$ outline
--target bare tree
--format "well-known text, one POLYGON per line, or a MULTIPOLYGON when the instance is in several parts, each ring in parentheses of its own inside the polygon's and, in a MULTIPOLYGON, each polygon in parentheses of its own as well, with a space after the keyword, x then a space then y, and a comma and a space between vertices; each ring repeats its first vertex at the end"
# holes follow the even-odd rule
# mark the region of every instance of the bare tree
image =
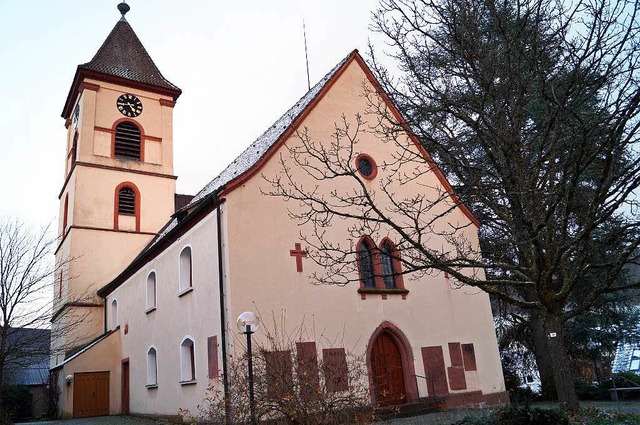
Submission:
MULTIPOLYGON (((6 372, 10 369, 21 368, 50 355, 50 334, 52 339, 63 333, 69 335, 73 333, 74 328, 87 318, 79 317, 65 319, 65 325, 50 331, 54 308, 51 298, 53 287, 60 272, 66 269, 70 259, 56 264, 52 254, 59 239, 51 236, 48 226, 39 229, 35 229, 16 219, 5 217, 0 219, 0 383, 4 382, 6 372)), ((64 351, 73 345, 58 348, 64 351)))
MULTIPOLYGON (((331 339, 323 335, 312 336, 313 332, 308 330, 304 323, 287 333, 284 325, 274 319, 272 329, 260 329, 265 338, 256 342, 253 351, 253 362, 256 417, 258 421, 272 420, 286 423, 312 425, 317 424, 368 423, 373 421, 374 416, 370 398, 366 366, 363 356, 346 349, 337 349, 344 356, 338 363, 330 354, 336 351, 332 347, 343 346, 344 341, 338 335, 331 339), (318 345, 304 341, 308 339, 318 340, 318 345)), ((228 365, 229 371, 230 399, 226 400, 218 379, 212 382, 203 401, 198 407, 197 412, 181 411, 182 418, 193 423, 231 423, 250 424, 249 388, 246 347, 243 340, 235 338, 235 352, 228 365), (225 405, 230 405, 231 418, 225 418, 226 412, 225 405)))
POLYGON ((402 75, 395 78, 381 66, 372 47, 371 65, 382 87, 364 86, 370 105, 361 117, 341 118, 330 143, 311 136, 305 128, 298 131, 299 143, 289 143, 289 154, 281 157, 282 173, 265 177, 272 187, 267 193, 291 201, 290 214, 300 221, 310 257, 322 266, 323 274, 311 276, 316 283, 343 284, 358 280, 356 241, 364 234, 387 236, 398 244, 396 255, 405 274, 445 272, 461 285, 475 286, 529 313, 537 352, 544 352, 560 401, 575 409, 578 405, 570 361, 565 341, 565 323, 589 309, 608 294, 640 286, 624 272, 640 243, 640 224, 635 193, 640 183, 640 158, 637 150, 640 104, 639 76, 640 46, 638 3, 624 0, 596 0, 569 2, 550 0, 520 0, 500 2, 485 0, 382 0, 373 20, 373 29, 382 33, 391 46, 387 54, 397 60, 402 75), (363 150, 360 139, 374 134, 382 144, 394 144, 393 158, 380 164, 381 174, 374 188, 359 174, 353 161, 363 150), (481 254, 470 241, 470 229, 451 219, 463 200, 480 221, 481 254), (458 193, 454 196, 442 185, 427 183, 437 163, 458 193), (347 221, 350 235, 348 242, 331 239, 326 228, 347 221), (429 152, 419 152, 406 139, 412 133, 429 152), (392 98, 400 113, 382 100, 387 96, 392 98), (400 194, 409 184, 414 186, 410 196, 400 194), (300 171, 314 181, 300 179, 300 171))

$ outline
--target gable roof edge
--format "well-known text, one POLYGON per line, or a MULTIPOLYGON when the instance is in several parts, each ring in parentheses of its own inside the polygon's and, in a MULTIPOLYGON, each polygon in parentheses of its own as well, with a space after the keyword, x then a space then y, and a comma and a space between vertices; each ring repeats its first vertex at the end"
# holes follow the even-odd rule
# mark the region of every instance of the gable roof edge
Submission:
POLYGON ((221 191, 221 196, 228 194, 236 188, 244 183, 259 171, 262 167, 292 134, 321 100, 353 61, 359 54, 358 50, 354 49, 344 60, 342 64, 333 74, 309 103, 293 120, 286 130, 276 139, 256 163, 255 163, 248 169, 241 174, 235 177, 225 184, 226 187, 221 191))
POLYGON ((342 65, 331 77, 313 99, 298 115, 289 126, 267 150, 257 162, 244 172, 227 182, 226 188, 221 191, 221 196, 226 195, 255 175, 271 157, 291 135, 330 89, 353 61, 357 62, 377 92, 382 98, 396 119, 427 161, 431 169, 450 196, 454 203, 473 224, 479 229, 480 222, 458 196, 446 177, 421 143, 391 99, 381 86, 356 48, 351 52, 342 65))
POLYGON ((430 168, 447 191, 456 205, 463 213, 476 227, 480 228, 480 222, 466 205, 458 196, 446 177, 426 149, 421 143, 391 99, 375 77, 363 58, 358 53, 356 60, 367 77, 369 81, 374 87, 377 94, 381 96, 387 106, 391 111, 395 119, 399 122, 403 129, 414 143, 429 164, 430 168))

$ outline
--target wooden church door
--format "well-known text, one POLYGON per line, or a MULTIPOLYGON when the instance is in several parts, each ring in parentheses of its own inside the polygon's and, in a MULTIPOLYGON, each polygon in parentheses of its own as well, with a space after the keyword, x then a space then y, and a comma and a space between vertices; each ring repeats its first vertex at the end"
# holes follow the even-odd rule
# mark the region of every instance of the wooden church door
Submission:
POLYGON ((404 377, 404 372, 401 353, 395 341, 389 333, 383 331, 376 339, 372 347, 371 360, 371 367, 374 389, 376 400, 380 405, 389 405, 402 404, 407 402, 407 398, 404 377))

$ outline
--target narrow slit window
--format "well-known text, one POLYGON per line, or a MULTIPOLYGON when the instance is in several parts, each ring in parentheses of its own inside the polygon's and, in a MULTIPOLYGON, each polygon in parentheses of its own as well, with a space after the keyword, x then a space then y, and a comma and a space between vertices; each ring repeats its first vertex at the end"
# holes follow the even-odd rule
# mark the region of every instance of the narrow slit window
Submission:
POLYGON ((65 197, 64 205, 63 210, 63 218, 62 233, 63 237, 65 235, 68 222, 68 202, 69 200, 68 193, 65 197))
POLYGON ((114 299, 111 304, 111 328, 114 329, 118 326, 118 305, 117 300, 114 299))
POLYGON ((147 278, 147 309, 156 308, 156 272, 151 272, 147 278))
POLYGON ((186 247, 180 252, 179 265, 179 291, 185 291, 193 286, 192 275, 192 252, 190 247, 186 247))
POLYGON ((73 139, 71 153, 70 151, 71 162, 71 166, 72 168, 75 164, 77 159, 77 151, 78 141, 79 135, 77 131, 76 132, 73 139))

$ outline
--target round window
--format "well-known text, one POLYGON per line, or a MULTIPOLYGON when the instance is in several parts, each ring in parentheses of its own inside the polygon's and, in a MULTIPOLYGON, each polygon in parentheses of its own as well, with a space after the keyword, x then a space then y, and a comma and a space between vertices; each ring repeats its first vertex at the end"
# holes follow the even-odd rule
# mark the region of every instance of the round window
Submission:
POLYGON ((377 167, 373 159, 369 156, 365 154, 360 154, 356 159, 356 168, 363 177, 367 179, 372 179, 376 177, 377 171, 377 167))

